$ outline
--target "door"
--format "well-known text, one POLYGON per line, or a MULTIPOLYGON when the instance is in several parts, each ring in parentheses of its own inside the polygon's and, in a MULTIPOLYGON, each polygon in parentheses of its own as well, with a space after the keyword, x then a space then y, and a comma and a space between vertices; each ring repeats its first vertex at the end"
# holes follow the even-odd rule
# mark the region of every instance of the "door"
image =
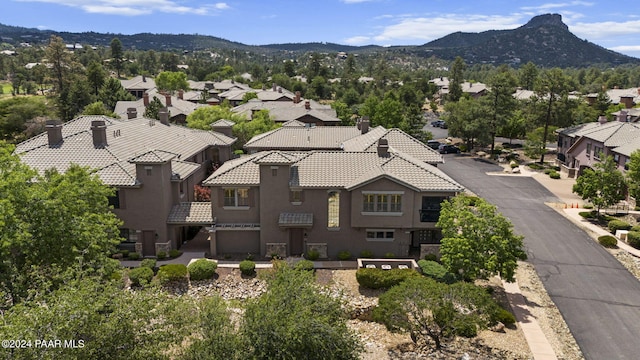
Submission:
POLYGON ((289 228, 289 240, 290 252, 289 252, 291 256, 296 256, 300 255, 304 253, 303 245, 304 235, 304 228, 289 228))
POLYGON ((155 231, 151 230, 145 230, 142 232, 143 252, 142 256, 155 256, 155 231))

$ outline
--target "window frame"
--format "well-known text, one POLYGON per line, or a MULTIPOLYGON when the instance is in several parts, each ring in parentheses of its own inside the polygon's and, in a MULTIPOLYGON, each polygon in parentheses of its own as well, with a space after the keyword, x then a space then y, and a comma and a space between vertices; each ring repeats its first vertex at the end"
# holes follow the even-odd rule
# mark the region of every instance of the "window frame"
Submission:
POLYGON ((366 241, 373 242, 393 242, 395 239, 395 229, 376 229, 374 228, 370 229, 368 227, 365 231, 365 235, 366 241))
POLYGON ((244 209, 250 207, 249 194, 249 188, 243 188, 245 187, 237 188, 223 188, 223 208, 227 209, 234 208, 239 208, 244 209))
POLYGON ((327 193, 327 230, 340 230, 340 190, 328 190, 327 193), (332 198, 336 199, 335 200, 332 205, 332 198))
POLYGON ((362 191, 362 208, 361 215, 371 216, 375 215, 380 216, 403 216, 402 205, 402 198, 404 194, 404 191, 362 191))

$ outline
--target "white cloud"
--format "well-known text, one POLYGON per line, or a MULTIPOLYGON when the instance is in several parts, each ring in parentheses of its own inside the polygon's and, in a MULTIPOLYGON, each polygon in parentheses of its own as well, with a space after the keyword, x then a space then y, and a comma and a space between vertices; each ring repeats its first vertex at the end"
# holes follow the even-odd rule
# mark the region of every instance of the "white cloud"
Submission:
POLYGON ((553 9, 564 8, 574 6, 582 6, 589 7, 595 4, 591 2, 579 1, 572 1, 570 2, 552 3, 548 3, 536 6, 531 6, 521 7, 522 10, 529 11, 547 12, 553 9))
POLYGON ((211 15, 230 8, 228 4, 223 2, 208 5, 196 6, 192 6, 184 5, 185 1, 165 0, 13 0, 21 2, 36 2, 57 4, 70 7, 79 8, 88 13, 107 14, 112 15, 133 16, 150 14, 156 12, 186 14, 207 15, 211 15))
POLYGON ((580 22, 573 24, 569 24, 570 31, 582 38, 593 39, 600 39, 613 38, 618 36, 631 35, 640 36, 640 20, 634 20, 632 21, 612 21, 589 23, 580 22))
POLYGON ((454 15, 444 15, 433 17, 411 17, 401 19, 398 23, 386 26, 383 29, 379 34, 374 37, 376 42, 397 43, 405 41, 417 40, 427 42, 458 31, 467 32, 478 32, 490 30, 512 29, 518 27, 522 24, 518 15, 497 16, 456 14, 454 15))
POLYGON ((344 43, 348 45, 363 45, 367 43, 368 42, 370 42, 371 38, 366 36, 355 36, 343 40, 344 43))
POLYGON ((623 45, 619 46, 615 46, 610 49, 619 52, 640 52, 640 45, 623 45))

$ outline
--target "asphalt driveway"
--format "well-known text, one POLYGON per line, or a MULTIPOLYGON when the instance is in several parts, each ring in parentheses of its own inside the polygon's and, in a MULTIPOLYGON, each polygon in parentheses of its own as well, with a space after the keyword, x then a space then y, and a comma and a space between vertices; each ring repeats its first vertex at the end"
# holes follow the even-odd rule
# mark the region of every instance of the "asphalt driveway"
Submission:
POLYGON ((550 296, 559 309, 582 351, 586 359, 640 359, 640 282, 632 275, 612 256, 578 227, 544 203, 561 201, 531 177, 505 176, 490 176, 486 172, 502 172, 501 167, 463 156, 445 155, 446 163, 438 167, 461 184, 498 207, 501 212, 511 220, 517 233, 525 236, 525 243, 529 260, 534 266, 550 296))

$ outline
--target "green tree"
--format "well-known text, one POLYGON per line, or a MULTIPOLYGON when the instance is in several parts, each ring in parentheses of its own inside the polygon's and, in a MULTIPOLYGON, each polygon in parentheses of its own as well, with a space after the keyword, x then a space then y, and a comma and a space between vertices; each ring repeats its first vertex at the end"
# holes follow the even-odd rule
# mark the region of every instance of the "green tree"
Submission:
POLYGON ((229 107, 223 105, 217 106, 202 107, 197 109, 192 113, 188 115, 186 121, 188 127, 198 129, 207 130, 211 130, 211 124, 221 119, 231 120, 237 124, 246 120, 245 116, 237 114, 231 111, 229 107))
POLYGON ((117 73, 118 80, 121 76, 121 72, 123 68, 124 62, 124 54, 123 47, 121 42, 118 38, 114 38, 110 43, 110 47, 112 64, 117 73))
POLYGON ((441 116, 447 123, 448 131, 450 136, 459 137, 463 139, 467 145, 467 149, 472 149, 476 141, 482 144, 489 144, 491 137, 488 124, 491 116, 487 107, 477 100, 463 97, 457 102, 447 102, 445 106, 445 113, 441 116))
POLYGON ((100 90, 98 96, 98 100, 102 102, 109 110, 114 111, 117 101, 134 101, 135 97, 124 88, 119 80, 109 77, 104 84, 100 90))
POLYGON ((155 82, 159 90, 166 91, 173 93, 176 91, 181 90, 188 89, 189 87, 186 74, 182 72, 163 71, 156 77, 155 82))
POLYGON ((525 117, 521 110, 517 110, 507 118, 505 122, 500 128, 498 132, 500 135, 509 138, 511 144, 513 138, 519 138, 523 137, 526 131, 527 122, 525 117))
POLYGON ((93 61, 88 66, 86 72, 87 78, 95 96, 98 96, 100 90, 104 84, 106 80, 107 74, 100 63, 93 61))
POLYGON ((513 282, 518 260, 526 260, 526 255, 523 249, 523 237, 513 233, 513 226, 503 215, 498 212, 496 207, 490 204, 483 199, 464 195, 458 195, 443 202, 437 227, 442 230, 442 236, 440 252, 442 264, 452 273, 462 280, 471 281, 477 279, 485 279, 494 275, 499 275, 506 281, 513 282))
POLYGON ((489 134, 491 138, 491 153, 493 157, 495 143, 495 137, 499 128, 506 124, 516 106, 516 102, 513 95, 516 89, 516 81, 515 77, 507 67, 501 67, 498 72, 491 77, 488 82, 489 91, 487 96, 483 97, 484 103, 487 107, 490 114, 489 124, 489 134))
POLYGON ((77 165, 71 165, 63 175, 52 169, 41 175, 21 163, 17 155, 12 155, 13 147, 0 145, 0 191, 3 195, 0 201, 0 256, 0 291, 9 305, 20 302, 50 288, 54 289, 61 284, 69 268, 76 274, 109 274, 118 262, 108 257, 120 241, 118 229, 121 222, 109 208, 108 197, 113 195, 113 190, 103 184, 95 174, 77 165))
POLYGON ((626 173, 627 176, 630 195, 637 199, 640 198, 640 150, 636 150, 631 153, 629 161, 627 164, 628 169, 626 173))
POLYGON ((34 121, 38 118, 48 116, 50 112, 47 108, 43 99, 31 97, 14 97, 0 102, 0 140, 6 140, 14 143, 24 140, 27 136, 26 132, 29 123, 34 121))
POLYGON ((485 328, 494 322, 495 315, 499 309, 498 305, 493 301, 485 290, 469 283, 457 283, 450 285, 445 284, 426 277, 411 277, 398 285, 393 287, 379 297, 379 303, 373 313, 374 320, 382 323, 391 331, 397 332, 404 331, 408 332, 414 342, 421 338, 429 338, 434 342, 437 349, 441 348, 444 340, 455 335, 470 337, 475 336, 478 328, 485 328))
MULTIPOLYGON (((554 104, 560 99, 567 96, 568 90, 568 80, 560 68, 554 68, 544 72, 536 84, 536 92, 539 98, 545 99, 547 103, 544 118, 544 129, 542 139, 542 145, 545 149, 549 132, 549 126, 553 124, 552 113, 554 104)), ((544 164, 544 156, 547 151, 541 151, 540 164, 544 164)))
POLYGON ((257 99, 258 97, 259 96, 255 93, 257 92, 249 91, 244 94, 241 102, 242 104, 246 103, 252 99, 257 99))
POLYGON ((119 118, 119 116, 111 111, 108 110, 102 102, 98 101, 93 103, 92 103, 85 106, 82 112, 83 115, 105 115, 114 118, 119 118))
POLYGON ((341 125, 347 126, 354 125, 354 121, 352 120, 353 112, 351 108, 345 103, 339 100, 338 100, 331 103, 332 109, 336 110, 337 117, 341 119, 341 125))
POLYGON ((252 114, 252 119, 250 120, 243 119, 238 121, 232 128, 233 134, 238 140, 234 144, 234 148, 241 149, 252 137, 275 129, 281 126, 272 120, 267 109, 262 109, 252 114))
POLYGON ((165 107, 163 103, 156 97, 152 97, 154 98, 149 102, 149 104, 145 109, 145 111, 143 115, 145 118, 159 120, 159 110, 165 107))
POLYGON ((451 67, 450 73, 449 84, 449 89, 448 100, 453 102, 457 102, 462 96, 463 92, 461 85, 464 81, 464 72, 466 69, 466 65, 461 57, 457 56, 455 59, 451 67))
POLYGON ((593 169, 589 168, 584 169, 583 173, 577 178, 572 191, 591 203, 596 207, 599 214, 601 208, 611 206, 626 198, 627 186, 624 176, 617 168, 617 165, 612 156, 605 156, 602 162, 593 163, 593 169))
POLYGON ((604 90, 602 90, 598 92, 595 103, 594 102, 593 107, 600 113, 597 115, 604 115, 609 108, 611 104, 611 100, 607 94, 604 90))
POLYGON ((519 80, 519 85, 523 88, 529 90, 533 90, 537 80, 539 72, 537 67, 533 62, 529 62, 520 68, 518 72, 519 80))
POLYGON ((348 329, 345 315, 339 302, 328 294, 323 292, 315 285, 313 272, 293 270, 285 266, 277 269, 269 283, 267 292, 260 297, 248 303, 245 312, 245 318, 241 330, 250 348, 249 358, 269 359, 359 359, 360 345, 355 335, 348 329))

